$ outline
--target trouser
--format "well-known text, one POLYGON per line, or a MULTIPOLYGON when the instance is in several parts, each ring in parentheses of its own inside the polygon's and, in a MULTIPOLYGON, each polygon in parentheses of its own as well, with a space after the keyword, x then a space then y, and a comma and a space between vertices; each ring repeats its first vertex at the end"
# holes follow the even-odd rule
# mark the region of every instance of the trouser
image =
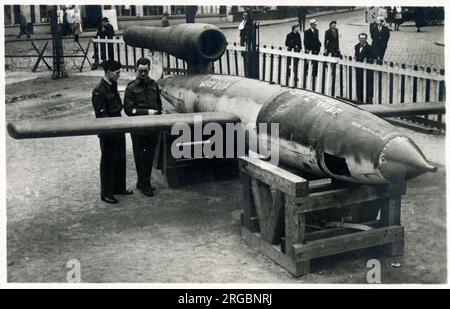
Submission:
POLYGON ((132 142, 133 146, 133 151, 135 162, 137 174, 137 186, 143 190, 150 190, 151 186, 151 179, 153 160, 158 140, 158 132, 154 133, 149 133, 131 133, 132 142))
MULTIPOLYGON (((308 74, 309 66, 312 66, 312 90, 315 91, 316 79, 318 71, 318 61, 312 60, 306 60, 305 58, 304 63, 304 83, 303 87, 306 88, 306 81, 308 74)), ((320 54, 319 53, 318 51, 311 51, 311 54, 316 55, 320 54)))
POLYGON ((113 134, 107 134, 99 135, 101 152, 100 170, 101 190, 101 197, 111 197, 117 193, 124 192, 126 189, 126 171, 125 134, 121 133, 115 133, 113 134))
POLYGON ((304 18, 299 18, 299 23, 300 31, 304 31, 306 30, 305 25, 305 23, 306 19, 304 18))
POLYGON ((26 25, 20 25, 19 29, 20 31, 18 35, 16 36, 19 38, 23 35, 25 34, 27 37, 27 38, 31 36, 30 35, 27 30, 26 27, 26 25))

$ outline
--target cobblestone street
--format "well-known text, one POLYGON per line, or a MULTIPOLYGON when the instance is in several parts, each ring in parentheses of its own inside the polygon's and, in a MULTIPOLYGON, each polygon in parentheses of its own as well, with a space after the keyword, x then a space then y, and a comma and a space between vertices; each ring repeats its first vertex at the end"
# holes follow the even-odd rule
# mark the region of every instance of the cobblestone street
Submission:
MULTIPOLYGON (((418 33, 413 23, 407 22, 400 27, 400 31, 391 31, 391 35, 385 57, 386 61, 431 67, 439 69, 444 68, 445 50, 444 46, 435 45, 435 42, 444 42, 444 26, 432 26, 422 28, 422 32, 418 33)), ((349 12, 329 15, 314 18, 318 21, 319 37, 323 45, 325 29, 328 29, 329 21, 336 20, 340 36, 340 46, 342 55, 353 56, 354 52, 354 47, 358 42, 358 34, 362 32, 368 33, 370 39, 369 28, 369 24, 365 23, 364 18, 364 10, 357 10, 349 12)), ((275 46, 275 47, 284 46, 286 34, 290 32, 291 25, 297 22, 294 21, 273 25, 265 26, 260 26, 260 45, 275 46)), ((237 29, 223 29, 229 42, 239 42, 239 33, 237 29)), ((302 45, 303 43, 303 32, 302 34, 302 45)))

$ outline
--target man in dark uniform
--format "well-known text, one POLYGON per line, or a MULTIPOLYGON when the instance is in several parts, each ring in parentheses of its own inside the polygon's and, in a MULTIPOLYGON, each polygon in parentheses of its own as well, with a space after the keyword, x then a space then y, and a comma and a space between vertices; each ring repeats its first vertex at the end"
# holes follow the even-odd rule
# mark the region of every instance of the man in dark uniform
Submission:
MULTIPOLYGON (((354 49, 355 51, 354 55, 357 62, 362 62, 373 63, 373 53, 372 48, 367 42, 367 37, 368 37, 366 33, 359 33, 359 43, 355 45, 354 49)), ((356 68, 356 86, 357 100, 360 102, 364 102, 364 96, 363 98, 364 90, 363 86, 364 82, 364 69, 360 68, 356 68)), ((367 99, 366 103, 372 103, 373 91, 373 70, 367 70, 366 89, 366 93, 367 99)))
MULTIPOLYGON (((317 28, 317 21, 314 19, 310 19, 310 28, 304 32, 304 38, 305 52, 310 53, 317 56, 320 52, 321 47, 321 43, 319 39, 319 32, 317 28)), ((315 84, 317 73, 318 66, 318 62, 313 60, 314 61, 310 61, 312 64, 312 74, 313 78, 312 83, 313 89, 315 89, 315 84)), ((307 60, 305 60, 305 76, 307 75, 308 65, 307 60)), ((306 85, 306 77, 304 80, 304 88, 306 85)))
MULTIPOLYGON (((96 34, 96 38, 107 39, 111 39, 115 36, 115 32, 113 26, 109 23, 109 19, 107 17, 103 17, 102 21, 100 25, 96 34)), ((100 43, 100 60, 104 61, 104 60, 108 59, 109 60, 113 60, 114 56, 114 44, 110 43, 100 43)), ((98 63, 99 59, 98 50, 97 46, 95 44, 94 53, 95 62, 98 63)))
POLYGON ((307 7, 303 6, 299 6, 298 8, 297 6, 297 13, 299 26, 301 31, 305 31, 306 30, 305 25, 306 21, 307 7))
MULTIPOLYGON (((116 194, 131 194, 134 192, 126 190, 126 169, 125 146, 125 133, 108 133, 108 134, 99 134, 101 153, 100 171, 101 187, 101 199, 105 202, 114 204, 118 202, 113 195, 116 194)), ((95 112, 96 118, 115 117, 121 117, 122 104, 120 96, 117 89, 117 81, 120 75, 121 64, 117 61, 109 60, 102 63, 105 73, 101 80, 92 92, 92 102, 95 112)))
POLYGON ((384 19, 380 16, 378 16, 375 21, 375 25, 371 27, 371 31, 370 31, 372 42, 373 56, 377 64, 383 64, 383 60, 390 36, 390 31, 387 27, 383 25, 384 19))
MULTIPOLYGON (((302 48, 301 35, 300 37, 299 30, 299 26, 300 25, 296 24, 291 26, 292 31, 286 36, 285 44, 287 48, 288 51, 300 52, 302 48)), ((293 69, 295 81, 295 85, 297 85, 298 64, 299 58, 294 58, 293 63, 293 69)), ((287 57, 288 69, 288 79, 290 74, 291 68, 290 69, 291 62, 291 57, 287 57)))
MULTIPOLYGON (((124 110, 128 116, 151 115, 157 115, 162 113, 162 106, 159 89, 157 83, 149 77, 149 73, 151 64, 150 60, 146 58, 140 58, 137 62, 137 72, 136 79, 128 84, 125 91, 124 106, 124 110)), ((133 150, 138 179, 136 187, 144 194, 150 197, 154 195, 154 189, 151 185, 151 178, 153 159, 158 138, 158 132, 151 132, 143 131, 131 133, 133 146, 133 150)))

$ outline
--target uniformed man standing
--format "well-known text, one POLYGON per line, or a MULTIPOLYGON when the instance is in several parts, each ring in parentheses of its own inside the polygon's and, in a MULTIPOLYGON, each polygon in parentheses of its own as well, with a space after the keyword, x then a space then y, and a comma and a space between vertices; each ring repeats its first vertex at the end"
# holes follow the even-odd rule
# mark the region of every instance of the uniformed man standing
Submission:
MULTIPOLYGON (((105 202, 114 204, 118 202, 114 197, 114 194, 132 194, 133 192, 126 189, 126 167, 125 144, 125 133, 109 133, 99 135, 101 152, 100 172, 101 186, 101 199, 105 202)), ((115 117, 121 117, 122 103, 120 96, 117 89, 117 81, 120 75, 121 64, 117 61, 109 60, 102 63, 105 74, 92 93, 92 102, 95 112, 96 118, 115 117)))
MULTIPOLYGON (((125 113, 129 116, 150 115, 157 115, 162 113, 162 106, 159 89, 157 83, 149 77, 149 73, 151 64, 150 60, 146 58, 140 58, 136 63, 137 68, 136 79, 128 84, 125 91, 124 106, 125 113)), ((131 133, 136 169, 138 178, 136 187, 144 194, 150 197, 154 195, 154 189, 151 185, 151 178, 153 159, 158 138, 158 132, 154 132, 140 131, 131 133)))

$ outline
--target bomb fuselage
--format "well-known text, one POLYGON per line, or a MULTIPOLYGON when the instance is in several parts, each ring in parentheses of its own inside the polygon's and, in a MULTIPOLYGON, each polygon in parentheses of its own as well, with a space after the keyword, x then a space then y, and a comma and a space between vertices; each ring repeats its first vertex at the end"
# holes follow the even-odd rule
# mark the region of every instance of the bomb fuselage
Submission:
MULTIPOLYGON (((359 183, 376 184, 393 182, 433 170, 413 141, 400 133, 391 125, 382 119, 353 105, 319 94, 299 89, 293 89, 241 77, 206 74, 207 75, 174 76, 160 80, 161 94, 175 107, 181 112, 227 112, 239 117, 244 125, 256 124, 255 129, 262 123, 279 123, 279 139, 275 140, 279 150, 279 159, 282 163, 319 176, 327 176, 341 180, 359 183)), ((266 145, 271 134, 258 134, 254 132, 260 144, 266 145)))

